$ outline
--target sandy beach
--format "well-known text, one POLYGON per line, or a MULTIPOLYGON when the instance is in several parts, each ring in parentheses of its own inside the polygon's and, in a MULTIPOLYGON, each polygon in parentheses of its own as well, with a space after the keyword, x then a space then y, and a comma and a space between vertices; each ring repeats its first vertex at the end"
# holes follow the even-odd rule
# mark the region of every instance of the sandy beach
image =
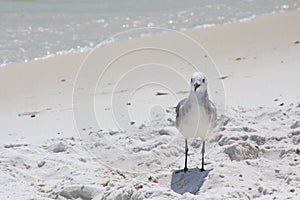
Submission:
MULTIPOLYGON (((1 138, 0 147, 0 199, 82 199, 87 200, 116 199, 298 199, 300 194, 300 147, 300 94, 299 90, 300 78, 300 10, 284 13, 258 17, 249 21, 213 27, 196 29, 179 32, 173 31, 110 44, 89 52, 65 54, 46 59, 8 65, 0 68, 0 134, 1 138), (171 189, 172 173, 184 167, 184 138, 174 126, 175 114, 174 108, 179 100, 188 96, 190 77, 195 70, 203 71, 207 76, 209 83, 209 94, 218 107, 218 124, 207 140, 206 167, 208 171, 198 192, 179 194, 171 189)), ((194 168, 201 166, 201 139, 190 140, 189 167, 194 168)))

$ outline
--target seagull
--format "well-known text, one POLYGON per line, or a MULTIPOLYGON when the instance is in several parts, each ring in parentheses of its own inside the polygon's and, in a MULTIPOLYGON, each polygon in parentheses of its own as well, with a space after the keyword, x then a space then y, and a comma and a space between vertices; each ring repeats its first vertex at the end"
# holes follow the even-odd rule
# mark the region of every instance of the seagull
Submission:
POLYGON ((185 138, 185 164, 184 171, 188 170, 187 164, 188 148, 188 138, 200 137, 203 142, 202 147, 202 164, 201 171, 205 171, 204 166, 205 140, 208 134, 212 131, 216 124, 216 119, 217 115, 216 108, 212 101, 210 101, 207 90, 207 80, 203 73, 199 72, 193 72, 191 79, 191 87, 190 92, 188 98, 183 99, 177 104, 176 109, 176 119, 175 126, 185 138))

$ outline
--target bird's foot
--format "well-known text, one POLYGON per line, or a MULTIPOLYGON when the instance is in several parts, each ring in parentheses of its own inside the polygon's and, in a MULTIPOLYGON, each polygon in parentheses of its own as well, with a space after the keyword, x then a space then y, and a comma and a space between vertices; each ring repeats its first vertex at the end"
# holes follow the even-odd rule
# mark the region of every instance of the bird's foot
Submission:
POLYGON ((186 166, 184 169, 184 172, 187 172, 188 170, 188 168, 186 166))

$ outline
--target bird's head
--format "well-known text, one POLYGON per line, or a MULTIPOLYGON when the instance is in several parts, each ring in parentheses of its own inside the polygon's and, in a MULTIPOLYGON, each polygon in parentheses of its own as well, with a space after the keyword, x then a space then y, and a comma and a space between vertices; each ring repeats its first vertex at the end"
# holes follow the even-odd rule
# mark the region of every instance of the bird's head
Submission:
POLYGON ((200 93, 206 92, 207 88, 207 80, 203 73, 199 72, 195 72, 192 74, 191 81, 191 92, 200 93))

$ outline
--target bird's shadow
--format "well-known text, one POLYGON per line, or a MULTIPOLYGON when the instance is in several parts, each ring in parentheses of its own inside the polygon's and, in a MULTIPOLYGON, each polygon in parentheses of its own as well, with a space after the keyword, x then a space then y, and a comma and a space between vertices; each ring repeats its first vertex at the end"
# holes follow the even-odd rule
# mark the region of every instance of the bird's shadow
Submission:
POLYGON ((214 169, 211 169, 203 171, 201 169, 197 168, 190 168, 192 169, 184 170, 177 170, 172 173, 171 184, 171 189, 175 192, 181 194, 188 192, 193 194, 197 194, 197 193, 200 189, 205 181, 205 178, 208 176, 209 172, 213 170, 214 169))

